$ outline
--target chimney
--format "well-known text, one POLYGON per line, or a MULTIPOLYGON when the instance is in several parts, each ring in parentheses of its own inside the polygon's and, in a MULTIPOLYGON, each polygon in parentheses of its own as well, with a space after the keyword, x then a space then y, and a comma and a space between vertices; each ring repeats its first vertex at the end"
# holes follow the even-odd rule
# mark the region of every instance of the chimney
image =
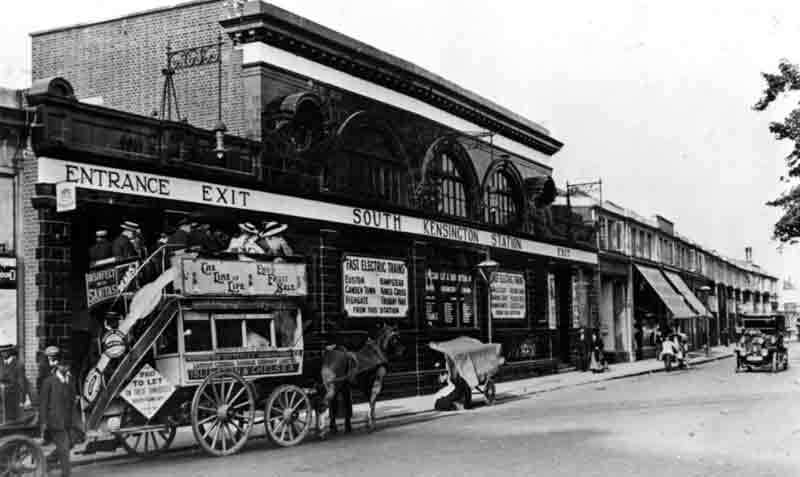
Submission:
POLYGON ((752 263, 752 247, 748 246, 749 247, 745 247, 745 258, 747 263, 752 263))

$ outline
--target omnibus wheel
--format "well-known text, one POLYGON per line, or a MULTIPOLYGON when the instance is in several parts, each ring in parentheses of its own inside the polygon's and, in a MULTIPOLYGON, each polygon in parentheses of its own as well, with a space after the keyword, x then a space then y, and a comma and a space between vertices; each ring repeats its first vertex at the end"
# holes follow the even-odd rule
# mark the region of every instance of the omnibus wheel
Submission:
POLYGON ((238 452, 246 443, 255 418, 255 399, 253 389, 239 374, 229 371, 218 371, 209 375, 196 390, 191 407, 191 418, 192 428, 196 441, 207 454, 214 456, 226 456, 238 452))
POLYGON ((12 435, 0 440, 0 475, 4 476, 35 477, 45 477, 47 472, 44 452, 42 448, 34 439, 21 435, 12 435))
POLYGON ((152 457, 168 449, 173 441, 176 434, 176 427, 167 425, 162 428, 137 431, 122 431, 118 435, 121 444, 129 455, 140 457, 152 457))
POLYGON ((296 385, 280 385, 274 389, 267 400, 265 411, 265 425, 267 434, 271 441, 277 445, 287 447, 299 444, 307 435, 311 427, 314 413, 308 394, 296 385))

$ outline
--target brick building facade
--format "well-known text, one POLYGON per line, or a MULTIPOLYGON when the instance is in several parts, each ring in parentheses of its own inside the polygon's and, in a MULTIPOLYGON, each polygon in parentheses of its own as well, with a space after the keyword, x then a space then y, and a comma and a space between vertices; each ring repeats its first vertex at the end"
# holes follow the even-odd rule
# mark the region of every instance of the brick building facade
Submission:
MULTIPOLYGON (((288 225, 294 249, 309 261, 311 332, 305 344, 312 354, 328 343, 370 330, 383 316, 349 317, 342 287, 344 261, 350 256, 368 256, 407 265, 409 310, 403 317, 393 316, 411 353, 395 365, 386 386, 389 394, 425 392, 434 386, 438 370, 427 344, 465 334, 502 343, 509 376, 548 372, 575 360, 577 328, 598 326, 596 248, 591 230, 567 207, 552 204, 556 194, 549 160, 562 146, 546 129, 418 67, 265 3, 251 2, 233 19, 219 2, 199 1, 98 23, 33 34, 33 78, 58 75, 70 82, 79 99, 102 98, 103 107, 84 104, 54 90, 32 98, 42 115, 35 157, 25 163, 26 249, 33 286, 26 286, 26 321, 36 325, 25 336, 45 344, 73 345, 81 303, 64 283, 82 281, 93 231, 102 227, 116 235, 120 220, 138 220, 153 241, 158 231, 174 227, 178 217, 199 211, 197 199, 181 195, 161 200, 149 193, 127 193, 82 177, 63 175, 66 167, 186 183, 191 187, 229 188, 246 195, 267 192, 278 198, 267 206, 200 201, 203 210, 241 220, 279 220, 288 225), (160 107, 166 44, 177 50, 211 43, 224 32, 222 118, 228 129, 225 153, 216 153, 213 130, 217 122, 216 64, 178 71, 174 77, 183 123, 152 118, 151 111, 160 107), (476 265, 488 256, 497 261, 509 280, 519 280, 524 312, 496 311, 490 327, 488 292, 476 273, 476 265), (66 179, 78 183, 78 209, 71 213, 55 213, 55 183, 66 179), (311 200, 312 207, 291 207, 296 199, 311 200)), ((36 351, 25 349, 30 363, 36 351)))

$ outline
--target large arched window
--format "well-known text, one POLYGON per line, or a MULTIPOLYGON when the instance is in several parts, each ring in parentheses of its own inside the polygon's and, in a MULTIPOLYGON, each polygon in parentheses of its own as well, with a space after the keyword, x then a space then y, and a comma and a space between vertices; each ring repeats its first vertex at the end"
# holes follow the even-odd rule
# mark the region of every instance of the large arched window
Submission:
POLYGON ((340 127, 338 137, 339 163, 335 166, 339 190, 345 190, 362 198, 385 201, 396 204, 405 205, 408 199, 408 181, 409 171, 407 157, 400 142, 386 123, 364 112, 358 112, 349 117, 340 127))
POLYGON ((435 199, 430 208, 441 214, 461 218, 471 218, 475 209, 476 198, 474 194, 477 189, 478 180, 472 164, 471 159, 463 147, 455 138, 447 136, 435 141, 428 150, 423 164, 424 180, 428 187, 427 192, 435 199))
POLYGON ((468 217, 468 210, 465 179, 461 175, 453 158, 448 153, 443 153, 439 156, 441 173, 440 198, 438 205, 438 212, 445 214, 464 218, 468 217))
POLYGON ((495 225, 508 225, 516 222, 521 214, 520 188, 513 166, 505 165, 490 168, 484 187, 485 199, 485 219, 487 223, 495 225))

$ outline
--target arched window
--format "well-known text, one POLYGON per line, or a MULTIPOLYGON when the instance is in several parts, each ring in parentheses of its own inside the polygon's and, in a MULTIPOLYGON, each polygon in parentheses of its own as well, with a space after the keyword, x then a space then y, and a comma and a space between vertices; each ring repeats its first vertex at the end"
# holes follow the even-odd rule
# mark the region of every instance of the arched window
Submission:
POLYGON ((462 145, 454 137, 446 136, 438 139, 431 144, 423 161, 424 181, 427 186, 427 193, 430 200, 429 211, 460 218, 473 218, 477 198, 474 193, 478 190, 478 179, 470 157, 462 145))
POLYGON ((400 142, 386 123, 363 112, 358 112, 349 117, 340 128, 338 136, 340 156, 336 174, 340 190, 345 190, 360 197, 389 202, 396 204, 405 205, 408 199, 408 177, 409 173, 407 157, 400 142))
POLYGON ((439 155, 441 176, 440 193, 440 199, 438 205, 438 212, 445 214, 464 218, 468 217, 468 210, 465 180, 460 173, 453 158, 446 152, 439 155))
POLYGON ((487 223, 497 225, 506 225, 516 220, 518 216, 519 212, 512 180, 506 172, 502 170, 496 170, 490 175, 486 188, 486 219, 487 223))

